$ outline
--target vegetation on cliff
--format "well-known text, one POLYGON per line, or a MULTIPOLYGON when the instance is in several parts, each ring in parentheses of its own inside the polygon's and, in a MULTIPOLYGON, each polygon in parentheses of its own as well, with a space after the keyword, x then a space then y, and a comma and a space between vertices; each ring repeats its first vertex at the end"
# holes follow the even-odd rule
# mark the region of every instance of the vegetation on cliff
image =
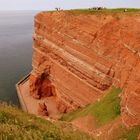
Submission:
POLYGON ((68 11, 76 14, 100 14, 98 13, 103 14, 107 14, 120 13, 118 14, 123 13, 130 13, 128 14, 133 13, 140 13, 140 9, 132 8, 123 8, 109 9, 95 10, 91 8, 89 9, 78 9, 70 10, 68 11))
POLYGON ((114 131, 118 132, 116 131, 120 132, 116 135, 115 133, 114 135, 114 140, 119 140, 117 139, 122 140, 137 140, 138 139, 139 140, 138 137, 140 133, 140 125, 136 126, 130 129, 129 130, 124 127, 125 126, 120 126, 118 131, 117 129, 114 131))
POLYGON ((79 117, 81 117, 85 116, 89 114, 91 114, 95 120, 97 127, 98 127, 105 124, 114 119, 120 115, 120 98, 117 96, 121 93, 121 89, 113 87, 112 87, 111 91, 108 91, 110 92, 106 94, 106 96, 99 101, 94 104, 91 104, 85 107, 86 108, 79 109, 73 112, 66 114, 62 117, 62 120, 69 121, 71 121, 79 117))
MULTIPOLYGON (((112 130, 111 137, 110 135, 109 140, 116 140, 120 139, 131 140, 137 140, 138 136, 140 132, 140 125, 132 127, 134 128, 128 129, 121 123, 119 123, 121 111, 120 113, 120 101, 119 94, 120 94, 122 90, 119 88, 112 87, 112 89, 108 92, 106 94, 101 100, 96 102, 97 103, 91 104, 89 105, 84 108, 79 109, 73 112, 66 114, 62 116, 61 120, 73 122, 73 121, 88 115, 92 116, 94 121, 89 122, 92 123, 94 122, 93 126, 93 130, 97 130, 98 129, 102 131, 102 128, 106 129, 108 129, 104 127, 105 125, 107 126, 115 124, 118 127, 113 127, 112 130)), ((107 132, 102 132, 105 133, 107 132)), ((106 137, 106 134, 105 135, 106 137)))
POLYGON ((3 103, 1 103, 0 106, 0 139, 3 140, 89 140, 91 139, 92 140, 92 138, 84 133, 77 130, 67 123, 68 124, 62 123, 60 123, 56 122, 55 124, 48 121, 32 115, 29 115, 16 108, 9 105, 7 105, 3 103))

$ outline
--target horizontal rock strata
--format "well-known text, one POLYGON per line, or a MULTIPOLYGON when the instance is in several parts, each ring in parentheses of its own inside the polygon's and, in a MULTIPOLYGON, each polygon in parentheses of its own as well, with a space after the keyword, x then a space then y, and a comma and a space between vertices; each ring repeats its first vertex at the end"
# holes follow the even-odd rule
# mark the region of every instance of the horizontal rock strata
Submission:
POLYGON ((128 127, 140 123, 140 23, 138 19, 140 16, 135 14, 130 16, 128 15, 93 15, 79 15, 68 12, 49 12, 51 13, 42 12, 35 16, 35 27, 33 37, 34 42, 33 47, 33 69, 30 78, 30 92, 33 97, 38 98, 49 96, 56 96, 56 101, 60 112, 67 112, 77 108, 82 107, 92 102, 94 102, 102 96, 103 96, 105 91, 109 89, 113 85, 124 90, 121 96, 121 102, 122 120, 128 127))

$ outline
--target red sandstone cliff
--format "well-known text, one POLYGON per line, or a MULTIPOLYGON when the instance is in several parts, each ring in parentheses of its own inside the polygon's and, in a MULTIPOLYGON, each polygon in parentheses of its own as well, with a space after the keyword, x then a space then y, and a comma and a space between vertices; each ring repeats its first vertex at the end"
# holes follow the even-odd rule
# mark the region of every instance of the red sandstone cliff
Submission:
POLYGON ((103 95, 106 90, 113 85, 122 88, 123 92, 121 98, 121 111, 123 123, 127 126, 132 126, 140 123, 140 15, 133 14, 133 15, 122 14, 122 15, 117 14, 113 15, 109 14, 105 15, 101 14, 97 15, 76 15, 69 12, 49 12, 51 13, 41 12, 35 18, 35 26, 33 38, 34 39, 33 50, 33 69, 30 78, 30 91, 32 96, 36 98, 42 98, 48 96, 54 96, 56 100, 59 111, 66 112, 74 109, 78 107, 82 107, 92 102, 94 102, 103 95))

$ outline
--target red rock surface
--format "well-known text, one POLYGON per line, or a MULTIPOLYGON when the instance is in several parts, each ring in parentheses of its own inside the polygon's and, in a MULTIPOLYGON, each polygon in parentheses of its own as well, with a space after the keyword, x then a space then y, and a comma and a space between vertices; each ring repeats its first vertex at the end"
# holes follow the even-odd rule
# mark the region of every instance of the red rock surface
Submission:
POLYGON ((121 108, 122 120, 125 125, 129 127, 140 123, 140 14, 114 14, 105 14, 107 15, 99 14, 88 15, 86 14, 73 14, 69 12, 42 12, 35 16, 35 26, 33 38, 34 39, 33 50, 33 68, 30 79, 30 92, 33 97, 38 98, 49 96, 56 96, 58 108, 61 112, 67 112, 78 107, 82 107, 92 102, 94 102, 103 95, 106 90, 113 85, 122 88, 123 92, 121 96, 121 108))

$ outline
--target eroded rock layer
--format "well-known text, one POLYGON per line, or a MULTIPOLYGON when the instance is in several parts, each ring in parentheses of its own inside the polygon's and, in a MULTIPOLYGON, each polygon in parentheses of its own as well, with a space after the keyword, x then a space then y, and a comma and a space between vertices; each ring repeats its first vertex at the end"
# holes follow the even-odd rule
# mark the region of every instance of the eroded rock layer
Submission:
POLYGON ((83 14, 79 15, 68 12, 42 12, 35 17, 35 26, 33 38, 34 39, 33 50, 33 69, 30 78, 30 90, 32 97, 39 98, 46 96, 55 96, 57 102, 58 108, 60 112, 67 112, 76 108, 84 106, 99 99, 107 89, 113 85, 120 87, 123 91, 121 98, 121 103, 122 119, 126 126, 132 126, 140 123, 140 15, 117 15, 119 14, 111 15, 95 14, 91 15, 83 14))

